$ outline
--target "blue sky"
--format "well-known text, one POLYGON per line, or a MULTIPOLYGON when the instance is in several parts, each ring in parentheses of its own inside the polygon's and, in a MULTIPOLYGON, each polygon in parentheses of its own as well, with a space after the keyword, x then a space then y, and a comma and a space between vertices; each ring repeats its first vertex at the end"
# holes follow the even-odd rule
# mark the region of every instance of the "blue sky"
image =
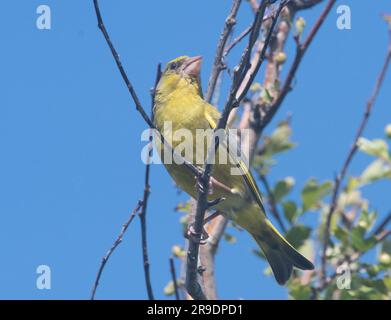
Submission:
MULTIPOLYGON (((3 15, 0 24, 2 30, 0 116, 0 195, 0 238, 2 257, 0 267, 0 298, 45 299, 88 299, 100 259, 117 235, 121 226, 142 194, 144 166, 140 159, 141 133, 146 127, 134 107, 96 23, 92 2, 87 0, 15 0, 2 3, 3 15), (36 29, 36 7, 41 4, 50 5, 52 12, 52 30, 36 29), (52 274, 52 290, 36 289, 36 267, 43 264, 50 265, 52 274)), ((269 179, 275 181, 286 176, 294 176, 297 182, 295 197, 308 178, 331 179, 342 163, 385 55, 388 38, 385 22, 380 18, 380 13, 391 12, 390 0, 364 1, 337 1, 352 8, 352 29, 344 32, 336 28, 336 8, 331 14, 308 52, 298 73, 296 84, 268 131, 289 112, 293 113, 293 140, 300 144, 288 156, 281 156, 269 179)), ((231 3, 225 0, 206 1, 115 1, 101 0, 101 8, 108 29, 131 79, 144 105, 149 109, 150 104, 149 89, 154 81, 156 64, 184 54, 205 56, 202 77, 205 88, 218 38, 231 3)), ((152 166, 152 190, 148 213, 149 244, 153 287, 157 298, 164 298, 163 289, 170 278, 168 259, 173 244, 182 244, 179 216, 173 209, 186 195, 178 195, 169 177, 162 166, 152 166)), ((265 264, 250 252, 256 246, 247 234, 230 231, 238 237, 238 243, 231 245, 224 242, 219 250, 216 269, 218 289, 221 298, 284 299, 288 293, 271 278, 263 275, 265 264)), ((107 265, 96 298, 109 299, 146 299, 141 258, 139 224, 137 218, 131 226, 123 242, 107 265)), ((382 137, 385 125, 391 122, 391 113, 389 107, 391 78, 388 75, 364 136, 371 138, 382 137)), ((389 181, 363 190, 374 208, 383 214, 391 208, 391 199, 385 195, 391 186, 389 181)), ((245 2, 240 12, 236 33, 242 30, 250 23, 251 13, 245 2)), ((368 157, 359 154, 352 165, 351 172, 357 174, 370 162, 368 157)), ((302 14, 310 26, 320 11, 320 7, 302 14)), ((232 66, 238 60, 240 51, 235 50, 230 60, 232 66)), ((292 59, 293 47, 289 46, 288 57, 292 59)), ((314 224, 318 219, 315 215, 308 220, 314 224)))

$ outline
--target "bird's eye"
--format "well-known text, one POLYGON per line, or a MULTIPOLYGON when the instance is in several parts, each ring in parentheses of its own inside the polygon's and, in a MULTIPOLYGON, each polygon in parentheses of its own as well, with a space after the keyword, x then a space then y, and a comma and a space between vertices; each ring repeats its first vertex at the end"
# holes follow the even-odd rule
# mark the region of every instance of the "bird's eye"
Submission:
POLYGON ((172 63, 170 66, 170 70, 175 70, 177 67, 177 63, 173 62, 175 63, 172 63))

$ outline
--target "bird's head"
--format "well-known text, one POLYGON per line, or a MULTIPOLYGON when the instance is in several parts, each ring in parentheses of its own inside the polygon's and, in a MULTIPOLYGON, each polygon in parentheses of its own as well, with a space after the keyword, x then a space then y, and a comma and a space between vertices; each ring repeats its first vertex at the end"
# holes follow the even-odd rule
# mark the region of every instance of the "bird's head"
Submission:
POLYGON ((186 56, 181 56, 169 62, 168 62, 163 72, 157 88, 157 93, 164 94, 169 94, 176 90, 184 89, 193 91, 199 94, 201 93, 200 82, 200 72, 202 60, 201 56, 190 57, 186 56))

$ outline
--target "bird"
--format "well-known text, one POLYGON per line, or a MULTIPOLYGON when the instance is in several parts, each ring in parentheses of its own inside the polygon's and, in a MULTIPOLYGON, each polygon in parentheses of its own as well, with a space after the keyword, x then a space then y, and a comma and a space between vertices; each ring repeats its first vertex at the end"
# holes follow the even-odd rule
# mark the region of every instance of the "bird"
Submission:
MULTIPOLYGON (((222 213, 236 224, 248 232, 254 239, 262 251, 270 266, 278 284, 283 285, 288 281, 292 273, 293 267, 303 270, 314 270, 314 265, 294 248, 278 231, 267 217, 260 191, 247 165, 228 149, 228 144, 224 141, 219 144, 216 153, 216 158, 225 151, 241 171, 241 174, 231 174, 232 163, 220 163, 216 160, 211 173, 210 191, 208 195, 208 200, 224 198, 215 205, 215 209, 222 213)), ((200 77, 202 57, 181 56, 168 62, 155 89, 153 112, 154 125, 158 131, 171 146, 171 152, 178 149, 181 155, 183 150, 190 151, 183 157, 188 161, 201 167, 199 157, 203 165, 207 152, 207 142, 200 139, 189 139, 184 132, 189 132, 194 138, 201 129, 207 132, 211 138, 221 116, 220 111, 203 99, 200 77)), ((197 185, 194 173, 181 161, 164 161, 168 146, 160 139, 155 139, 155 145, 164 165, 178 187, 197 200, 197 185)))

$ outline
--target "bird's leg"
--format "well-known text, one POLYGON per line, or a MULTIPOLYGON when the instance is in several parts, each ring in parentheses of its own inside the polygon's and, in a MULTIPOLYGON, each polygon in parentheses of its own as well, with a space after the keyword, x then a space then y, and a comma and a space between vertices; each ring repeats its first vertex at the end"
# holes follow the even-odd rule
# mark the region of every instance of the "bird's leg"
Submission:
POLYGON ((199 239, 198 239, 197 234, 194 229, 194 223, 190 223, 184 236, 187 239, 191 238, 197 242, 198 241, 199 241, 199 244, 202 245, 206 244, 206 240, 207 240, 209 236, 206 231, 205 228, 203 228, 199 239))
MULTIPOLYGON (((232 189, 219 181, 213 177, 210 177, 210 185, 213 187, 216 187, 223 190, 224 191, 230 193, 232 193, 232 189)), ((210 189, 214 190, 212 188, 210 189)))
MULTIPOLYGON (((217 188, 231 194, 233 193, 231 188, 228 186, 222 183, 215 178, 211 176, 209 179, 209 183, 208 194, 213 194, 215 189, 216 188, 217 188)), ((203 187, 202 183, 200 183, 200 177, 202 176, 195 176, 196 183, 195 186, 197 188, 202 189, 203 187)))
MULTIPOLYGON (((204 225, 208 223, 214 219, 222 214, 222 212, 218 210, 216 210, 216 211, 208 216, 204 219, 203 224, 204 225)), ((193 240, 196 235, 196 232, 195 234, 193 223, 191 223, 188 227, 187 231, 185 234, 185 238, 189 239, 187 238, 193 237, 193 240)), ((199 242, 200 242, 200 245, 204 245, 209 237, 208 233, 207 232, 204 227, 203 227, 199 242)))
MULTIPOLYGON (((208 190, 208 194, 214 194, 214 188, 218 188, 223 191, 227 193, 233 194, 233 190, 213 177, 210 177, 209 180, 208 190)), ((184 236, 188 239, 191 237, 198 242, 198 236, 194 230, 194 223, 190 223, 188 227, 186 232, 184 236)), ((203 224, 204 225, 211 221, 218 216, 221 215, 221 211, 217 210, 216 211, 204 219, 203 224)), ((204 227, 203 228, 200 237, 199 241, 200 245, 204 245, 209 236, 204 227)), ((219 197, 213 200, 208 201, 208 209, 218 204, 226 199, 225 197, 219 197)), ((201 192, 205 192, 205 190, 202 190, 204 184, 200 181, 201 179, 201 175, 195 177, 196 179, 196 183, 195 187, 199 189, 201 192)))

